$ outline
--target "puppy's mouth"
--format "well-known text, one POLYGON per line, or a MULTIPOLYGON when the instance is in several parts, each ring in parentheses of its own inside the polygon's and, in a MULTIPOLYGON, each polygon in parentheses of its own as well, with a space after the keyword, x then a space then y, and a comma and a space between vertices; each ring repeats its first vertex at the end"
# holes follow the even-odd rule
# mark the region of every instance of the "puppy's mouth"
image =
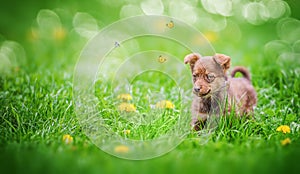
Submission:
POLYGON ((211 89, 209 89, 206 93, 194 92, 198 97, 204 97, 208 95, 211 91, 211 89))

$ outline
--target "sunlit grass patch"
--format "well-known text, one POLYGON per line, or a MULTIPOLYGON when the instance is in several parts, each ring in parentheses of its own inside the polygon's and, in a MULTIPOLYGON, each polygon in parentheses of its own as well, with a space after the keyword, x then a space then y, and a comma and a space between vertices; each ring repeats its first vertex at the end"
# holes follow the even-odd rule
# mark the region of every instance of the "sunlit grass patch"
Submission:
POLYGON ((99 113, 98 117, 103 119, 107 126, 111 127, 111 129, 122 137, 138 140, 145 140, 154 139, 164 135, 169 132, 179 128, 178 126, 185 123, 179 123, 181 118, 181 98, 179 89, 174 81, 173 81, 167 76, 162 75, 162 73, 149 71, 141 74, 137 76, 130 82, 129 93, 123 93, 119 94, 114 92, 115 91, 109 82, 105 83, 99 79, 95 84, 95 96, 99 99, 98 106, 99 113), (131 133, 124 133, 124 130, 129 130, 131 133))

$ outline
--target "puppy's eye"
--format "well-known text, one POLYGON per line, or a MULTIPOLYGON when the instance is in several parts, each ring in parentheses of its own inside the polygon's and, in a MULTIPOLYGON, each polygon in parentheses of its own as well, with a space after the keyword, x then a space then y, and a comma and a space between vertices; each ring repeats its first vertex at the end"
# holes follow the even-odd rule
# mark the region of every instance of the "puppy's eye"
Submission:
POLYGON ((195 74, 192 75, 194 79, 195 78, 198 76, 195 74))
POLYGON ((215 78, 214 74, 207 74, 207 76, 206 77, 208 82, 212 82, 215 78))

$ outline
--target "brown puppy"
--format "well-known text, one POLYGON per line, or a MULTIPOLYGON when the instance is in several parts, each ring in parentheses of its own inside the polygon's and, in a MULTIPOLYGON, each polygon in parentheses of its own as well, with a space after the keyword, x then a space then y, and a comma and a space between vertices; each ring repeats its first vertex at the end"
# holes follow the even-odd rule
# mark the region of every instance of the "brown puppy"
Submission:
POLYGON ((243 67, 236 67, 232 70, 231 77, 227 77, 226 72, 230 66, 230 57, 223 54, 216 54, 212 56, 201 57, 198 53, 193 53, 186 56, 184 60, 185 65, 189 62, 193 77, 193 92, 195 95, 192 106, 192 125, 195 130, 199 130, 203 128, 206 122, 209 118, 218 117, 225 114, 233 108, 238 116, 246 115, 250 115, 257 100, 256 93, 252 85, 249 72, 243 67), (244 76, 241 78, 233 78, 237 72, 241 72, 244 76))

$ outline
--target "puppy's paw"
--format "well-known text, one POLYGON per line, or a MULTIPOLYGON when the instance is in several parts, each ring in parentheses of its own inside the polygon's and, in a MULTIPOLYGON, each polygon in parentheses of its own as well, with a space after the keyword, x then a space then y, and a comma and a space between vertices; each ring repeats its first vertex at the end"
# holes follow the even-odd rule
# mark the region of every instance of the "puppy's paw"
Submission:
POLYGON ((202 128, 203 130, 206 124, 206 118, 205 120, 193 119, 191 125, 193 129, 193 130, 198 131, 202 130, 202 128))

